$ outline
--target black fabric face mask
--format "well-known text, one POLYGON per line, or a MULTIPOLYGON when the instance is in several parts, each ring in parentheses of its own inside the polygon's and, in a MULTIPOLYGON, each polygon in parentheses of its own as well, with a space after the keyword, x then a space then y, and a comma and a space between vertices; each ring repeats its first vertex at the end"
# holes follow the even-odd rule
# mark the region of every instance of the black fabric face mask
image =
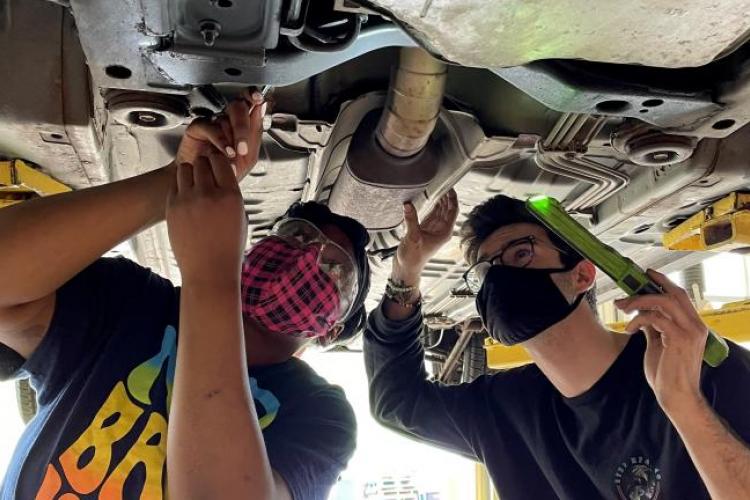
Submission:
POLYGON ((494 266, 490 269, 476 298, 477 309, 491 337, 505 345, 512 345, 529 340, 548 328, 568 317, 579 305, 586 293, 581 294, 570 304, 552 279, 552 274, 570 271, 576 264, 559 269, 547 269, 522 268, 503 266, 494 266))

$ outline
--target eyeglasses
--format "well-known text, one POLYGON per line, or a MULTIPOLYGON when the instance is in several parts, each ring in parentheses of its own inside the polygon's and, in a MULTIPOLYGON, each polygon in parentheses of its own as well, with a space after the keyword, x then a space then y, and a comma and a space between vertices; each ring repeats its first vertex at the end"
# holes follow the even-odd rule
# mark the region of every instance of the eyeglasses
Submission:
POLYGON ((358 292, 359 280, 359 271, 352 256, 338 244, 325 235, 316 225, 304 219, 294 218, 286 218, 277 223, 271 231, 271 235, 281 238, 289 243, 299 247, 306 247, 312 245, 320 245, 321 249, 318 259, 319 266, 335 283, 340 294, 341 306, 341 319, 346 318, 353 304, 358 292))
POLYGON ((549 243, 542 243, 535 237, 530 235, 525 237, 514 240, 508 243, 500 252, 481 260, 473 265, 464 273, 463 278, 469 290, 475 294, 479 292, 490 269, 494 266, 500 265, 509 267, 524 268, 529 266, 533 260, 535 255, 535 246, 540 245, 549 247, 559 252, 564 255, 568 253, 560 249, 549 243))

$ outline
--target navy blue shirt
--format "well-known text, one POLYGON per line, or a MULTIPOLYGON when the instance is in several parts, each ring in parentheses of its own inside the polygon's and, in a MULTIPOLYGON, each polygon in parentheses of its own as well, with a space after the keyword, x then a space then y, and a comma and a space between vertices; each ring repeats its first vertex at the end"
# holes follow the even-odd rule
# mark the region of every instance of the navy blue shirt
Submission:
MULTIPOLYGON (((179 290, 172 283, 124 258, 100 259, 58 290, 55 311, 48 333, 17 375, 30 377, 37 394, 39 411, 22 436, 5 477, 0 496, 3 500, 31 499, 86 498, 160 499, 165 497, 167 423, 175 369, 179 311, 179 290)), ((302 361, 295 358, 281 364, 249 369, 250 383, 271 466, 285 479, 295 499, 325 499, 355 449, 356 424, 354 414, 341 389, 326 382, 302 361)))
MULTIPOLYGON (((709 495, 676 430, 661 409, 644 375, 643 362, 646 344, 643 334, 633 335, 623 351, 602 377, 587 391, 574 398, 564 398, 534 364, 480 377, 472 383, 448 386, 428 380, 424 364, 424 352, 419 340, 422 318, 418 310, 405 321, 389 320, 380 307, 371 313, 365 335, 364 351, 373 413, 380 422, 400 432, 448 449, 485 464, 502 500, 551 499, 611 499, 622 500, 709 499, 709 495)), ((750 439, 750 352, 731 342, 729 358, 717 368, 704 367, 701 378, 702 391, 707 401, 732 430, 747 443, 750 439)))

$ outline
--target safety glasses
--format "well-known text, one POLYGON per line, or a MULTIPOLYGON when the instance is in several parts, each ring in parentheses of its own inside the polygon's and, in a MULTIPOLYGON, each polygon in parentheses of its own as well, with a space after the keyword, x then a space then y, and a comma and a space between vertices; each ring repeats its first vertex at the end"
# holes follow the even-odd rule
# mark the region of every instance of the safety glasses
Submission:
POLYGON ((317 226, 307 220, 296 218, 286 218, 277 223, 271 231, 271 235, 281 238, 293 245, 300 247, 306 247, 312 245, 320 245, 321 249, 318 259, 319 266, 335 283, 340 295, 342 315, 341 320, 346 318, 352 307, 358 292, 359 272, 353 257, 338 244, 325 235, 317 226))
POLYGON ((475 294, 479 292, 490 269, 494 266, 499 265, 511 267, 524 268, 529 266, 533 260, 535 255, 535 246, 547 246, 563 254, 568 253, 549 243, 542 243, 535 237, 530 235, 510 242, 499 252, 491 256, 481 260, 472 266, 464 273, 463 278, 469 290, 475 294))

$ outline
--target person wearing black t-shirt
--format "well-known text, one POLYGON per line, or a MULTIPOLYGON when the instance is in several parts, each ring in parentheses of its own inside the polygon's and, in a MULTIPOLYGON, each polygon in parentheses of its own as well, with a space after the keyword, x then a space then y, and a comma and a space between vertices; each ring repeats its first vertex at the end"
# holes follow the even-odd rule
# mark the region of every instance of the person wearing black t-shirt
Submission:
POLYGON ((353 338, 365 322, 364 301, 370 283, 365 249, 368 233, 360 224, 313 202, 293 205, 268 236, 259 240, 245 253, 247 221, 238 181, 252 169, 258 158, 265 107, 258 92, 233 102, 217 121, 194 121, 188 128, 173 163, 162 169, 102 186, 30 201, 0 211, 0 277, 0 377, 30 376, 40 408, 18 444, 0 489, 2 500, 217 498, 324 500, 354 452, 357 434, 354 413, 342 390, 324 380, 294 354, 313 341, 327 345, 353 338), (125 258, 99 258, 103 253, 140 230, 164 219, 183 282, 180 287, 125 258))
POLYGON ((661 274, 651 270, 648 275, 665 289, 665 294, 623 299, 615 304, 624 311, 638 313, 627 326, 628 336, 611 332, 601 324, 594 310, 595 267, 535 221, 521 201, 499 195, 472 210, 461 229, 464 254, 471 267, 465 276, 467 287, 476 293, 476 307, 490 336, 506 345, 522 344, 535 363, 483 376, 468 384, 445 386, 427 379, 419 336, 422 324, 418 278, 427 262, 451 236, 458 210, 455 192, 449 192, 420 224, 412 205, 405 204, 406 233, 398 248, 384 299, 370 315, 364 345, 372 414, 383 424, 402 433, 484 462, 502 499, 743 499, 750 498, 750 363, 749 351, 731 342, 729 357, 715 369, 701 362, 708 331, 684 291, 661 274))

